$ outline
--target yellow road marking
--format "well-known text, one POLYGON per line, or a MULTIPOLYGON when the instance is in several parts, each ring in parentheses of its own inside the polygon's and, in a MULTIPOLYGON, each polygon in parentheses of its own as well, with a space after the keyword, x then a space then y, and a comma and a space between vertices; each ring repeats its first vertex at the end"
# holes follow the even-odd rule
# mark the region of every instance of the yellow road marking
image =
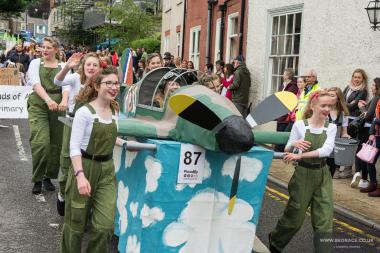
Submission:
MULTIPOLYGON (((338 220, 334 218, 333 221, 336 224, 342 227, 337 230, 345 231, 342 228, 349 230, 361 235, 365 236, 378 242, 379 244, 380 242, 380 238, 376 236, 369 234, 366 233, 362 230, 356 227, 349 225, 349 224, 342 221, 338 220)), ((271 198, 283 203, 285 202, 277 199, 279 198, 277 196, 281 197, 284 199, 289 200, 289 196, 281 192, 267 186, 266 185, 266 189, 268 194, 271 198)), ((373 243, 369 242, 365 242, 365 243, 373 245, 373 243)), ((309 211, 308 210, 307 214, 310 215, 309 211)), ((344 232, 347 233, 347 232, 348 231, 344 232)))

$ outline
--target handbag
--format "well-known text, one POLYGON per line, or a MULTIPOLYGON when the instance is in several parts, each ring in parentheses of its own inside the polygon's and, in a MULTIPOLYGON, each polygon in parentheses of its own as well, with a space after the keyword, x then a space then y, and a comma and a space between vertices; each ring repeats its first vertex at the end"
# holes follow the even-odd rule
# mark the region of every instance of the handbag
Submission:
POLYGON ((357 157, 363 161, 370 164, 373 164, 374 160, 375 157, 378 151, 378 148, 376 148, 376 143, 374 140, 371 145, 369 140, 367 143, 363 143, 362 146, 361 150, 356 154, 357 157))
POLYGON ((360 129, 364 127, 365 121, 365 115, 363 114, 361 115, 353 120, 354 121, 350 122, 347 128, 347 131, 350 136, 354 138, 356 138, 358 134, 360 129))

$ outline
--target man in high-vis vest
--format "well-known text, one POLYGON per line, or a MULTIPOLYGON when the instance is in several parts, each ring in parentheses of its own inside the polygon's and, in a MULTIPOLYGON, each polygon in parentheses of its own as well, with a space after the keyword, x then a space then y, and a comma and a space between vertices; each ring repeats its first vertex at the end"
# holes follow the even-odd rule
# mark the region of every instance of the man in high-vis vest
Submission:
POLYGON ((309 69, 304 76, 306 77, 306 86, 302 92, 300 96, 296 114, 296 120, 302 120, 303 118, 303 114, 310 95, 311 94, 315 91, 320 89, 321 88, 318 82, 317 78, 317 74, 315 70, 313 69, 309 69))

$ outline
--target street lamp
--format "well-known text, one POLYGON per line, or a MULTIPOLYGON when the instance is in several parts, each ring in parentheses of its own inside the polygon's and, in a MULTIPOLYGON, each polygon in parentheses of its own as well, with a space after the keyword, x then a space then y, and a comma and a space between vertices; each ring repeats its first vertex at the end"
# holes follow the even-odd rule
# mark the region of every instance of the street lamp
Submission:
POLYGON ((380 30, 380 0, 373 0, 375 1, 370 1, 366 9, 368 16, 370 22, 372 26, 370 27, 374 30, 380 30))

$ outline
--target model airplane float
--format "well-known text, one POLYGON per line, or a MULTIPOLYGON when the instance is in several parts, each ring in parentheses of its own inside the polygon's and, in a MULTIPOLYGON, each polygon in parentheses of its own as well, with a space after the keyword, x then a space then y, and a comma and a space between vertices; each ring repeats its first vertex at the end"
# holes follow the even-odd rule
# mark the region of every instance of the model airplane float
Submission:
POLYGON ((295 95, 289 92, 278 92, 268 97, 261 103, 244 119, 231 101, 202 85, 187 85, 187 75, 193 75, 194 71, 188 71, 181 69, 159 68, 150 72, 138 83, 125 89, 121 95, 121 106, 123 115, 119 120, 119 135, 160 139, 168 139, 197 145, 212 151, 218 151, 230 154, 238 154, 250 150, 254 144, 285 144, 290 134, 271 131, 252 131, 253 127, 276 119, 294 109, 297 104, 297 99, 295 95), (166 93, 161 107, 155 102, 155 98, 164 89, 168 82, 176 82, 180 87, 172 94, 166 93))
MULTIPOLYGON (((181 252, 250 252, 252 245, 266 181, 266 174, 272 159, 271 153, 259 148, 251 149, 256 144, 283 144, 287 142, 290 133, 280 133, 272 131, 260 131, 252 130, 255 126, 269 122, 291 111, 297 105, 297 98, 292 93, 284 92, 275 93, 267 98, 251 111, 245 120, 231 101, 208 88, 210 84, 189 83, 197 78, 194 71, 181 69, 159 68, 147 73, 144 78, 134 85, 124 86, 119 98, 121 110, 118 123, 118 135, 125 137, 136 137, 139 142, 127 141, 126 150, 157 150, 153 152, 126 153, 117 147, 115 163, 120 162, 116 167, 118 184, 117 211, 115 222, 115 232, 119 237, 119 252, 130 252, 126 248, 136 246, 142 252, 167 252, 182 248, 181 252), (177 160, 172 154, 163 155, 159 150, 171 150, 177 156, 178 150, 182 143, 190 143, 211 151, 208 156, 209 177, 196 186, 178 184, 176 180, 178 167, 177 160), (244 226, 237 221, 243 217, 247 217, 246 239, 239 237, 222 241, 227 245, 219 245, 219 241, 210 238, 217 235, 224 236, 224 232, 216 224, 205 222, 207 220, 222 224, 229 229, 236 225, 236 231, 243 231, 244 226), (246 159, 255 160, 267 168, 253 173, 257 181, 247 181, 247 171, 254 168, 248 168, 246 159), (196 211, 189 216, 192 224, 181 227, 186 211, 192 208, 196 211), (157 139, 176 141, 176 149, 168 149, 169 144, 161 144, 157 139), (200 234, 190 226, 206 226, 200 234), (232 174, 222 175, 221 170, 231 167, 232 174), (190 241, 201 235, 203 239, 193 245, 190 241), (182 232, 169 232, 180 226, 182 232), (262 153, 253 159, 253 152, 262 153), (150 221, 158 220, 149 226, 146 219, 150 221), (227 242, 237 242, 230 248, 227 242), (145 138, 154 140, 144 144, 145 138), (236 251, 236 245, 245 249, 236 251), (157 176, 165 170, 159 181, 157 176), (243 202, 248 209, 242 211, 243 202), (233 163, 226 165, 230 157, 233 163), (203 199, 211 193, 213 197, 203 199), (148 183, 153 182, 153 186, 148 187, 148 183), (215 217, 222 214, 221 220, 215 217), (214 152, 224 153, 229 156, 222 155, 214 152), (241 187, 237 198, 239 183, 241 187), (144 236, 150 233, 154 237, 144 236), (187 243, 181 242, 187 237, 187 243), (151 238, 158 238, 154 243, 151 238), (219 249, 211 250, 215 246, 219 249), (266 158, 264 163, 263 152, 266 158)), ((60 118, 64 122, 69 123, 67 118, 60 118)))

